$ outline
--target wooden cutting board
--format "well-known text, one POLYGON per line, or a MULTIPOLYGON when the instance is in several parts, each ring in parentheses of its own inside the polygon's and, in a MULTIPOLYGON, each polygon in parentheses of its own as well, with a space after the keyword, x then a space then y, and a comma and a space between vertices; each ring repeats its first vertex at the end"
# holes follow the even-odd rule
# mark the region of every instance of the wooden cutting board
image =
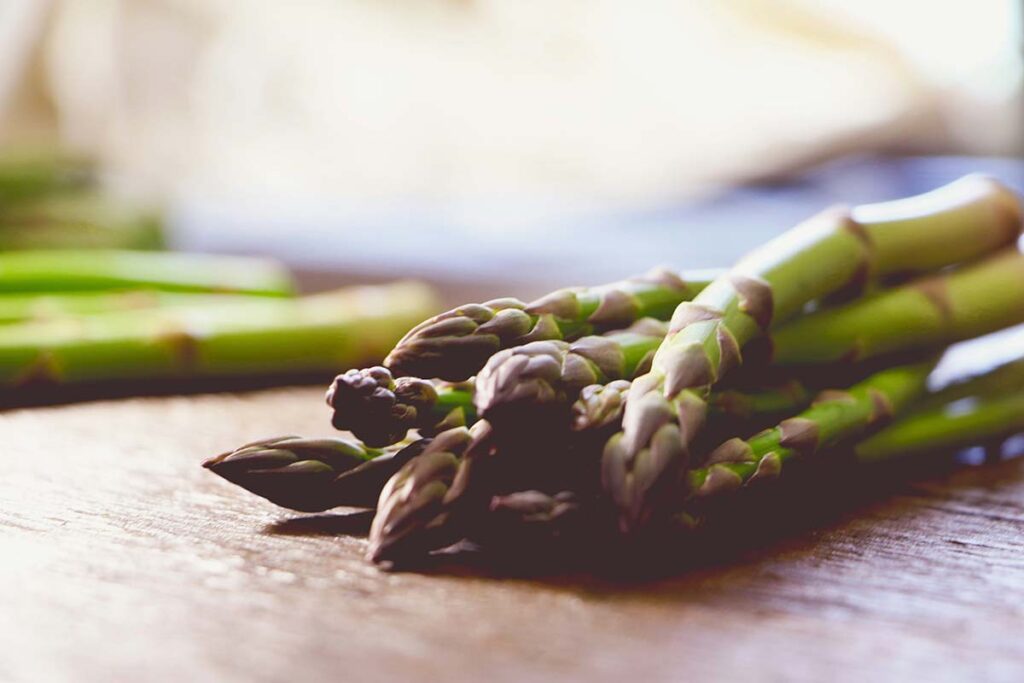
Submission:
POLYGON ((433 680, 477 681, 888 680, 1024 680, 1024 461, 1019 459, 880 482, 876 476, 843 478, 810 493, 781 488, 770 502, 697 548, 665 548, 664 564, 626 577, 547 568, 511 572, 472 558, 439 562, 425 573, 384 574, 361 560, 365 539, 343 534, 361 530, 366 518, 339 515, 305 522, 214 477, 198 466, 203 457, 258 437, 287 433, 327 434, 320 388, 290 388, 246 393, 119 400, 0 413, 0 681, 322 681, 433 680))

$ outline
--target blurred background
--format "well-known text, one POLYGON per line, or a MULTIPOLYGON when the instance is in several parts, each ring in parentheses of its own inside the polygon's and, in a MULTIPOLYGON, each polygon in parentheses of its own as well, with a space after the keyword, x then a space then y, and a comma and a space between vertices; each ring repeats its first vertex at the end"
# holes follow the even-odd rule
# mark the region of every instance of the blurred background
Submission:
POLYGON ((164 241, 180 249, 272 254, 307 273, 307 282, 417 275, 457 290, 470 281, 477 292, 531 295, 557 285, 596 283, 663 263, 680 267, 723 266, 751 245, 830 203, 881 199, 919 192, 972 170, 989 171, 1020 188, 1024 183, 1024 4, 1019 0, 683 0, 631 3, 600 1, 427 0, 422 2, 170 0, 4 0, 0 5, 0 141, 8 148, 54 148, 95 161, 107 193, 160 206, 164 241))

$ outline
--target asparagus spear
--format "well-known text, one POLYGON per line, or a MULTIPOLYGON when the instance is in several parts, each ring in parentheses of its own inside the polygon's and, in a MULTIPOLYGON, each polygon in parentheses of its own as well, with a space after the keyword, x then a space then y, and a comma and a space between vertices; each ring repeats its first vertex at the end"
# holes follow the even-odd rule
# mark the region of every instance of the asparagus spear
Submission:
POLYGON ((136 289, 154 289, 170 291, 236 293, 272 296, 289 296, 294 288, 288 271, 276 262, 262 258, 174 253, 109 250, 42 250, 0 253, 0 290, 7 292, 62 292, 79 290, 136 289))
POLYGON ((227 480, 280 506, 305 512, 317 512, 340 506, 373 507, 386 480, 424 450, 429 441, 424 439, 386 451, 367 447, 356 441, 337 438, 308 439, 294 436, 257 441, 209 459, 202 465, 227 480))
POLYGON ((980 375, 948 386, 917 403, 913 410, 901 419, 855 446, 854 452, 858 460, 867 463, 941 450, 948 451, 968 446, 986 443, 1024 432, 1024 358, 998 366, 980 375))
POLYGON ((326 402, 333 410, 332 423, 335 428, 350 431, 369 445, 382 446, 404 439, 409 429, 418 429, 422 435, 432 435, 453 427, 470 425, 477 419, 472 400, 475 384, 471 381, 456 384, 448 383, 435 384, 418 378, 407 377, 393 378, 390 371, 380 365, 370 368, 350 370, 336 377, 326 392, 326 402))
POLYGON ((623 421, 623 430, 607 440, 602 463, 602 479, 618 510, 620 529, 628 532, 644 525, 658 506, 670 498, 690 456, 690 448, 705 422, 708 392, 715 383, 740 362, 740 349, 767 329, 796 315, 810 302, 866 281, 900 273, 932 270, 977 257, 1013 243, 1020 233, 1020 207, 1011 192, 993 180, 972 175, 934 192, 907 200, 825 212, 765 245, 718 278, 691 302, 680 304, 673 315, 671 330, 655 356, 651 372, 633 382, 623 421))
POLYGON ((147 309, 210 306, 222 306, 239 303, 248 303, 257 298, 249 295, 178 292, 163 292, 151 290, 105 291, 95 292, 87 291, 46 294, 0 293, 0 323, 43 321, 119 311, 143 310, 147 309))
POLYGON ((1012 248, 976 264, 921 280, 839 308, 824 310, 796 320, 772 333, 773 361, 780 365, 798 365, 860 360, 893 352, 924 348, 971 338, 1024 322, 1024 299, 1019 295, 1024 287, 1024 255, 1012 248))
POLYGON ((327 372, 334 368, 380 357, 411 323, 436 306, 432 291, 416 283, 401 283, 385 286, 351 288, 297 299, 260 298, 230 305, 112 313, 62 320, 0 326, 0 386, 20 386, 34 382, 66 383, 117 379, 327 372))
POLYGON ((456 542, 463 536, 458 523, 452 523, 451 517, 455 509, 452 498, 460 495, 456 480, 461 466, 459 462, 475 448, 483 448, 487 442, 486 422, 479 422, 473 429, 455 428, 439 434, 426 448, 421 455, 408 462, 388 481, 380 495, 375 518, 371 527, 367 557, 370 561, 387 566, 456 542))
POLYGON ((938 450, 948 451, 973 445, 983 444, 1024 432, 1024 390, 981 397, 954 407, 945 406, 911 415, 856 446, 853 450, 859 461, 867 463, 931 452, 938 450))
POLYGON ((802 413, 756 435, 747 440, 736 438, 727 441, 712 452, 702 467, 691 470, 688 476, 688 489, 698 498, 734 489, 752 481, 778 476, 786 462, 798 457, 808 457, 858 439, 866 433, 890 421, 924 393, 928 376, 936 364, 937 358, 924 362, 882 370, 847 390, 828 390, 820 394, 812 406, 802 413))
POLYGON ((644 317, 667 319, 678 303, 689 300, 705 287, 713 273, 706 272, 678 275, 664 269, 656 269, 644 275, 593 288, 572 288, 559 290, 528 304, 513 298, 498 299, 481 304, 468 304, 430 318, 411 329, 386 358, 385 365, 397 376, 436 377, 453 381, 464 381, 478 372, 489 358, 500 350, 539 340, 556 340, 569 341, 598 332, 624 327, 644 317))

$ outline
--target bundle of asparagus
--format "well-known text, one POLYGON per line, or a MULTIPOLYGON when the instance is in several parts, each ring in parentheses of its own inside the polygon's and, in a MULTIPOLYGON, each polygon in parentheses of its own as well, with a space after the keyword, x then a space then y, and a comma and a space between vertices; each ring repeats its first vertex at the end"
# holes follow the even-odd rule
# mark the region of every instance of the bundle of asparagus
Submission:
POLYGON ((341 459, 302 439, 252 446, 206 461, 212 471, 285 507, 308 510, 378 501, 367 556, 384 565, 408 562, 463 539, 496 544, 598 533, 626 535, 662 533, 697 520, 709 501, 784 473, 791 465, 850 453, 861 462, 885 461, 909 453, 987 442, 1024 430, 1024 359, 967 382, 928 391, 931 372, 948 346, 1024 322, 1024 256, 1015 247, 1021 231, 1021 207, 1014 194, 990 178, 970 176, 928 194, 899 201, 827 211, 773 240, 727 270, 706 278, 660 272, 592 289, 561 290, 530 304, 512 298, 464 306, 416 325, 379 366, 338 375, 326 394, 336 428, 350 429, 368 445, 350 441, 335 448, 366 457, 341 459))

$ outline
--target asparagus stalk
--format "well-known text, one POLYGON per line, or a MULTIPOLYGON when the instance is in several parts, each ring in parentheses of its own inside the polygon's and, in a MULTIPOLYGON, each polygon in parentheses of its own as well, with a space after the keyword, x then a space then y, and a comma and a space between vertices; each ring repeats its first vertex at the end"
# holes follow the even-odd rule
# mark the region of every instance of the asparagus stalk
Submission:
POLYGON ((203 466, 227 480, 280 506, 305 512, 317 512, 341 506, 370 507, 374 505, 385 482, 406 463, 421 453, 430 441, 425 439, 386 451, 370 448, 356 441, 337 438, 310 439, 291 436, 257 441, 208 459, 203 466))
POLYGON ((409 331, 386 358, 385 365, 397 376, 435 377, 452 381, 465 380, 477 373, 491 356, 501 350, 540 340, 569 341, 603 331, 625 327, 644 317, 666 319, 680 302, 690 300, 706 286, 713 273, 709 271, 678 275, 664 269, 655 269, 647 274, 593 288, 572 288, 559 290, 528 304, 510 297, 479 304, 467 304, 424 321, 409 331))
POLYGON ((382 356, 408 326, 436 306, 432 291, 416 283, 399 283, 386 286, 350 288, 297 299, 256 298, 252 301, 226 305, 112 313, 46 322, 14 324, 0 327, 0 386, 16 387, 40 381, 54 384, 119 379, 286 374, 320 372, 382 356))
POLYGON ((273 296, 289 296, 294 290, 289 273, 279 264, 265 258, 110 250, 43 250, 0 253, 0 290, 7 292, 60 292, 86 290, 158 289, 168 291, 234 293, 273 296))
POLYGON ((868 463, 927 453, 939 450, 946 452, 967 446, 983 444, 1024 432, 1024 390, 989 396, 982 396, 956 406, 946 406, 913 414, 854 447, 857 460, 868 463))
POLYGON ((1024 322, 1024 297, 1019 296, 1024 287, 1024 255, 1013 248, 975 264, 921 280, 839 308, 824 310, 796 320, 773 332, 771 342, 774 363, 785 366, 862 360, 894 352, 931 347, 971 338, 1024 322))
POLYGON ((173 292, 163 292, 151 290, 92 292, 88 291, 46 294, 0 294, 0 324, 23 322, 37 322, 120 311, 145 310, 149 309, 209 306, 223 306, 231 304, 252 302, 256 297, 250 295, 173 292))
POLYGON ((704 497, 735 489, 747 483, 778 476, 787 462, 798 457, 806 458, 861 438, 865 433, 877 429, 904 411, 925 392, 927 379, 938 359, 883 370, 846 390, 828 390, 820 394, 812 406, 802 413, 756 435, 747 440, 736 438, 727 441, 712 452, 702 467, 691 470, 688 476, 688 488, 695 497, 704 497))
POLYGON ((859 461, 868 463, 937 451, 949 451, 968 446, 989 443, 1024 431, 1024 358, 1004 364, 978 376, 948 386, 917 403, 912 412, 854 447, 854 453, 859 461))
POLYGON ((701 429, 707 412, 707 396, 712 386, 740 362, 740 348, 766 330, 796 315, 810 302, 861 283, 899 273, 929 271, 977 257, 1013 243, 1020 233, 1020 207, 1011 192, 993 180, 971 175, 939 190, 912 199, 825 212, 764 246, 719 277, 692 301, 680 304, 673 315, 671 329, 654 358, 651 372, 633 382, 623 420, 623 430, 607 440, 602 462, 602 479, 618 510, 620 529, 628 532, 644 525, 660 505, 669 501, 690 457, 690 448, 701 429))

